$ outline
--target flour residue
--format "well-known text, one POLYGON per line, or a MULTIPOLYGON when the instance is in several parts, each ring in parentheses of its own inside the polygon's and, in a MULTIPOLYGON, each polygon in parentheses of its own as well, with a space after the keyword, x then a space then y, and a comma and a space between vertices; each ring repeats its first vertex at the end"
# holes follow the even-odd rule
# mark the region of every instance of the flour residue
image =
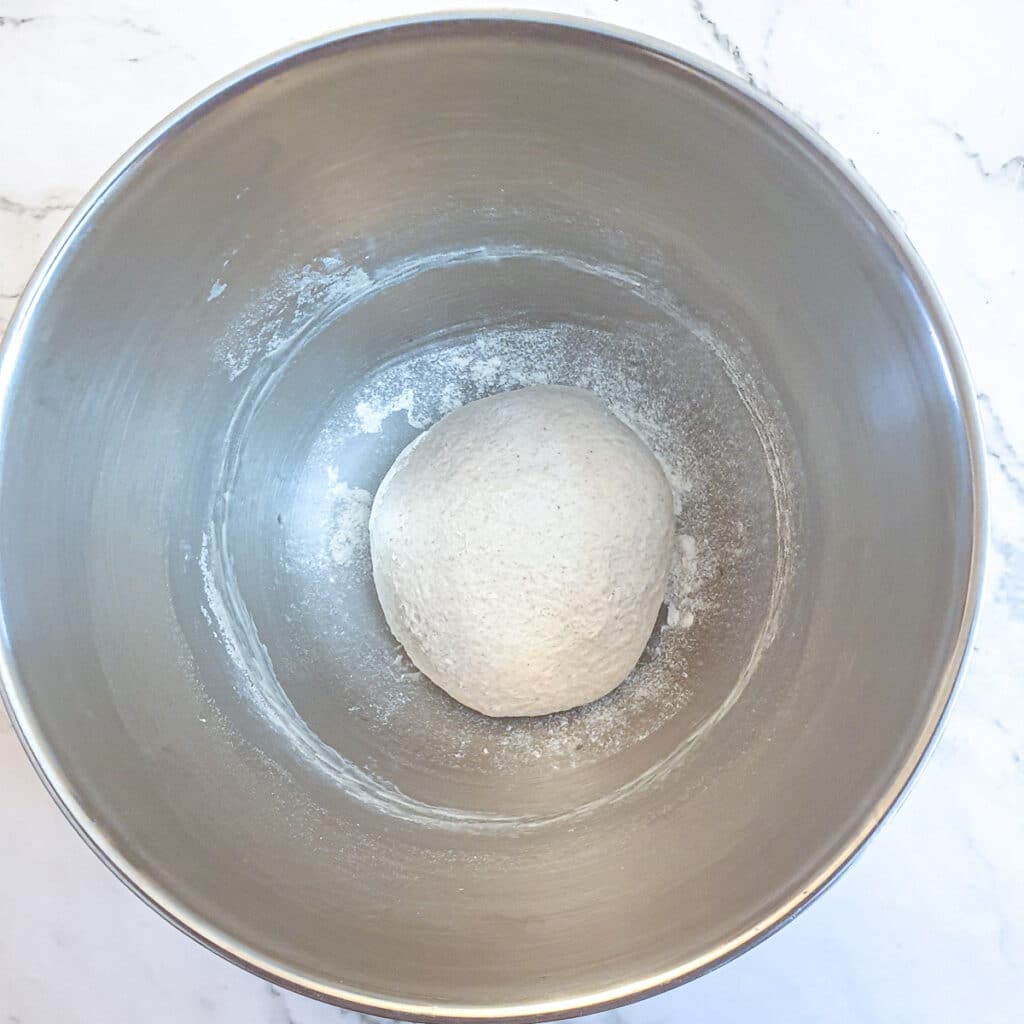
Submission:
POLYGON ((781 429, 748 371, 708 327, 677 307, 656 287, 622 268, 590 265, 569 254, 491 246, 408 258, 371 274, 331 256, 289 273, 230 328, 216 354, 229 380, 243 379, 239 406, 229 426, 224 459, 199 560, 209 616, 237 673, 239 691, 304 761, 368 806, 424 824, 480 830, 535 827, 577 817, 653 785, 670 774, 687 752, 739 698, 777 628, 780 606, 793 567, 793 503, 781 429), (572 323, 474 325, 460 334, 423 338, 411 353, 364 376, 362 386, 342 398, 309 453, 310 479, 322 481, 312 499, 317 538, 291 549, 284 568, 303 580, 307 608, 324 610, 325 641, 346 654, 348 671, 373 684, 353 691, 348 709, 371 729, 423 729, 421 703, 427 694, 445 727, 435 739, 452 764, 483 757, 494 772, 513 772, 538 761, 559 772, 612 756, 660 731, 694 696, 688 682, 692 632, 710 608, 709 582, 719 573, 725 544, 742 545, 741 531, 714 520, 700 461, 687 434, 687 414, 661 386, 668 371, 661 361, 680 330, 698 338, 720 361, 757 431, 770 479, 778 535, 771 598, 762 629, 729 698, 669 755, 607 795, 542 816, 479 812, 421 802, 340 755, 303 722, 284 692, 239 591, 230 554, 230 506, 247 430, 296 355, 349 308, 422 272, 469 262, 537 258, 608 279, 662 311, 663 321, 610 328, 572 323), (370 588, 367 520, 377 477, 349 475, 352 445, 392 444, 390 459, 414 435, 457 406, 498 391, 540 383, 570 384, 595 391, 651 445, 672 485, 676 510, 676 545, 663 614, 643 658, 624 685, 593 705, 536 720, 488 721, 452 703, 444 707, 389 634, 363 619, 345 617, 353 594, 370 588), (400 445, 394 443, 395 423, 406 433, 400 445))
POLYGON ((397 412, 405 412, 410 423, 414 422, 411 416, 414 404, 414 393, 412 389, 406 388, 399 394, 382 401, 371 403, 367 401, 359 402, 355 409, 355 415, 362 433, 379 433, 383 423, 387 417, 397 412))
POLYGON ((327 475, 328 483, 328 493, 332 507, 331 521, 328 528, 328 550, 331 561, 340 570, 356 564, 365 565, 369 558, 369 538, 368 525, 373 496, 365 489, 349 486, 345 481, 339 481, 337 471, 329 466, 327 475))
MULTIPOLYGON (((361 268, 347 263, 335 254, 329 254, 302 267, 284 272, 273 285, 235 321, 215 348, 215 357, 227 371, 230 379, 235 380, 260 361, 268 359, 296 340, 296 335, 316 322, 318 315, 327 310, 337 309, 348 302, 356 301, 372 289, 373 283, 361 268)), ((217 280, 211 289, 208 301, 217 298, 228 286, 217 280)))

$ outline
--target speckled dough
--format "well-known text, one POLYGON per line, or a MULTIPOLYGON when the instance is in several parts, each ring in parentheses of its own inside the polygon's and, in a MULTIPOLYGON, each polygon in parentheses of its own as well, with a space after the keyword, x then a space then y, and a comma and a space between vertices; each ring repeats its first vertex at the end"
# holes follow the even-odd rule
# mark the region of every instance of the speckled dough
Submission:
POLYGON ((374 581, 387 622, 417 667, 461 703, 491 716, 540 715, 589 703, 614 689, 635 665, 649 638, 664 597, 673 541, 673 494, 662 469, 647 445, 591 392, 571 387, 538 386, 501 394, 465 405, 442 419, 401 452, 377 491, 369 521, 374 581))

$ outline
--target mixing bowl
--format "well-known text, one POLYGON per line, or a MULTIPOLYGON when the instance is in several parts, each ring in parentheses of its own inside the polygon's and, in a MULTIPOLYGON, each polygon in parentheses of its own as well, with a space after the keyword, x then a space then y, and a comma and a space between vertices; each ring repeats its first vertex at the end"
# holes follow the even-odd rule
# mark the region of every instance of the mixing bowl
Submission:
POLYGON ((137 145, 90 194, 47 253, 12 319, 3 349, 0 497, 4 690, 16 728, 50 791, 89 844, 152 907, 209 947, 274 981, 344 1005, 402 1018, 541 1019, 619 1003, 688 979, 745 949, 786 920, 836 876, 898 798, 934 734, 961 669, 976 609, 983 549, 984 493, 976 409, 954 331, 920 263, 885 211, 822 142, 739 81, 663 44, 592 25, 496 17, 405 21, 331 36, 261 61, 188 104, 137 145), (413 670, 385 628, 367 570, 365 522, 370 496, 391 461, 416 432, 462 401, 543 380, 595 389, 658 449, 678 493, 678 556, 671 599, 633 676, 605 701, 534 722, 487 719, 457 705, 413 670))

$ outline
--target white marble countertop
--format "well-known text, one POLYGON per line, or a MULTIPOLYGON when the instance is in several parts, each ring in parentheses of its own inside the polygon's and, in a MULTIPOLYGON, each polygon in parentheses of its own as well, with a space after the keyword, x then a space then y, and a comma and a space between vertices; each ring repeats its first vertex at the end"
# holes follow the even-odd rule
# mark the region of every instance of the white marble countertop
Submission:
MULTIPOLYGON (((782 932, 735 962, 682 989, 592 1019, 604 1022, 870 1022, 1017 1022, 1024 1004, 1024 191, 1024 6, 1016 0, 980 0, 974 5, 906 0, 563 0, 553 3, 531 5, 606 20, 666 38, 734 70, 790 107, 851 159, 903 222, 952 310, 973 370, 986 429, 991 487, 992 535, 986 602, 970 669, 939 746, 901 810, 836 886, 782 932)), ((5 323, 38 257, 73 205, 116 157, 163 115, 210 82, 267 51, 366 17, 367 5, 347 1, 200 0, 0 0, 0 328, 5 323)), ((74 834, 37 781, 5 718, 0 714, 0 804, 4 838, 0 849, 0 1024, 115 1024, 196 1021, 306 1024, 353 1021, 359 1017, 282 991, 218 959, 160 920, 113 877, 74 834)), ((377 0, 380 17, 445 5, 417 0, 377 0)))

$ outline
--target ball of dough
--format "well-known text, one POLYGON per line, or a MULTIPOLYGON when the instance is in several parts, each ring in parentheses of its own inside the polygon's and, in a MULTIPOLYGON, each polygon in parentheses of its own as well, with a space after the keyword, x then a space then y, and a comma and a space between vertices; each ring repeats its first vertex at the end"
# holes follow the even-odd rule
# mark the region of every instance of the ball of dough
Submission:
POLYGON ((386 621, 417 667, 458 701, 489 716, 535 716, 583 705, 612 691, 633 668, 648 641, 665 594, 673 540, 674 511, 672 490, 655 456, 639 436, 588 390, 539 385, 486 398, 456 409, 414 440, 399 456, 378 489, 369 519, 373 576, 386 621))

